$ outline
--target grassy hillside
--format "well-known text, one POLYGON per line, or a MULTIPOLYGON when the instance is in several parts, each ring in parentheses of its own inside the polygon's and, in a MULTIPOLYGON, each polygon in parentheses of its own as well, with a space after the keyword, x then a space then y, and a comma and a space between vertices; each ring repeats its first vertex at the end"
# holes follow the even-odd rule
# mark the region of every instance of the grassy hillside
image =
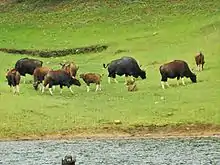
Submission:
MULTIPOLYGON (((78 1, 44 2, 38 1, 34 3, 22 2, 17 4, 13 3, 7 3, 0 5, 0 47, 23 49, 58 49, 71 48, 95 44, 106 43, 110 45, 109 49, 101 53, 72 55, 59 58, 38 58, 44 61, 44 65, 56 69, 63 60, 74 61, 80 66, 79 73, 90 72, 105 73, 102 85, 103 91, 94 93, 95 86, 91 86, 91 91, 87 94, 85 83, 80 87, 74 87, 74 96, 66 88, 60 96, 58 88, 52 97, 48 91, 44 94, 34 91, 32 84, 20 84, 21 96, 13 96, 5 80, 5 69, 14 66, 15 62, 26 55, 14 55, 0 52, 0 137, 8 137, 49 134, 59 132, 75 132, 85 129, 90 132, 103 127, 128 129, 134 125, 152 125, 207 124, 220 125, 220 104, 219 100, 220 94, 220 71, 219 67, 220 59, 219 53, 220 49, 219 43, 220 27, 220 1, 216 0, 211 1, 205 0, 200 0, 193 2, 189 0, 177 1, 137 1, 128 3, 117 1, 106 2, 96 0, 84 3, 78 1), (125 55, 134 56, 147 70, 147 79, 137 81, 139 91, 132 93, 127 92, 124 82, 124 77, 118 77, 119 83, 107 84, 107 71, 102 68, 102 64, 125 55), (192 84, 189 79, 186 80, 187 86, 176 86, 176 80, 168 80, 172 87, 163 91, 160 85, 160 75, 158 69, 160 65, 174 59, 182 59, 187 61, 198 77, 198 84, 192 84), (204 53, 206 62, 204 71, 197 73, 195 69, 194 55, 200 50, 204 53), (114 120, 119 120, 123 123, 118 126, 112 124, 114 120), (130 51, 118 54, 113 53, 119 49, 130 51)), ((27 76, 27 80, 32 80, 32 76, 27 76)))

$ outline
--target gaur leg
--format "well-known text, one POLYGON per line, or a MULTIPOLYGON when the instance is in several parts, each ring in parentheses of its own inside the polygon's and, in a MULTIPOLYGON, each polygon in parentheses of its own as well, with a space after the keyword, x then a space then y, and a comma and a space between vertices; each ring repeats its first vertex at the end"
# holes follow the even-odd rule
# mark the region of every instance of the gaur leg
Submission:
POLYGON ((12 86, 13 90, 13 94, 17 93, 16 92, 16 90, 15 86, 12 86))
POLYGON ((90 85, 91 84, 87 83, 87 92, 91 91, 90 90, 90 85))
POLYGON ((177 77, 177 86, 179 86, 179 81, 180 77, 177 77))
POLYGON ((184 79, 183 75, 181 78, 183 86, 184 85, 185 85, 184 79))
POLYGON ((115 83, 119 83, 118 82, 116 79, 116 74, 113 74, 112 76, 114 80, 115 83))
POLYGON ((96 84, 96 91, 101 90, 100 84, 98 84, 100 83, 96 84))
POLYGON ((99 89, 101 92, 101 84, 99 84, 99 89))
POLYGON ((164 83, 168 84, 167 81, 167 77, 164 75, 162 75, 161 81, 161 85, 164 90, 165 88, 165 87, 164 83))
POLYGON ((51 95, 53 95, 52 88, 53 85, 51 84, 49 84, 49 91, 51 95))
POLYGON ((74 94, 74 93, 72 89, 70 85, 69 87, 68 87, 71 93, 74 94))
POLYGON ((16 91, 19 95, 20 90, 19 89, 19 85, 17 83, 16 87, 16 91))
POLYGON ((62 94, 63 88, 62 84, 61 86, 60 84, 60 94, 62 94))
POLYGON ((128 75, 125 75, 125 83, 123 84, 127 84, 128 79, 128 75))

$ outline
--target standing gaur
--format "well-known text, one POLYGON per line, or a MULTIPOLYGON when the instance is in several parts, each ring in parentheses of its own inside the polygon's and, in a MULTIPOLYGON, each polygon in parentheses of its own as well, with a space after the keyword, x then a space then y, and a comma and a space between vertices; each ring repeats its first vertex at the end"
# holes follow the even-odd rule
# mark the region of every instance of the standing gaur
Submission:
POLYGON ((46 75, 51 69, 47 67, 39 67, 35 69, 33 75, 34 81, 33 86, 35 90, 38 90, 38 86, 40 83, 41 87, 40 85, 40 90, 42 90, 42 88, 43 84, 42 84, 44 80, 44 78, 46 75))
POLYGON ((44 93, 44 91, 45 87, 49 86, 49 90, 51 95, 53 95, 52 91, 52 87, 56 85, 59 85, 61 89, 60 92, 61 94, 62 92, 62 90, 63 86, 67 86, 73 95, 73 92, 71 88, 72 85, 81 86, 81 85, 80 81, 73 77, 67 72, 61 69, 62 70, 52 70, 47 73, 44 79, 44 84, 42 89, 42 93, 44 93))
POLYGON ((129 57, 125 56, 124 57, 112 61, 108 64, 107 65, 103 64, 104 69, 105 68, 108 68, 108 81, 110 84, 110 78, 113 78, 116 83, 119 82, 116 79, 116 75, 123 76, 121 75, 125 75, 125 85, 128 77, 128 76, 132 76, 136 78, 141 77, 142 79, 146 79, 146 72, 145 70, 141 70, 140 67, 137 62, 133 57, 129 57))
POLYGON ((178 79, 179 80, 181 78, 183 86, 184 84, 185 86, 184 77, 190 78, 193 83, 196 83, 197 81, 196 75, 190 71, 188 64, 184 61, 180 60, 174 60, 174 61, 161 65, 159 69, 160 70, 161 78, 161 84, 163 89, 165 89, 164 82, 165 82, 168 87, 169 85, 167 79, 169 78, 174 79, 172 78, 177 78, 177 85, 179 85, 178 79))
POLYGON ((76 63, 71 62, 67 64, 64 64, 60 63, 60 65, 62 66, 61 70, 62 69, 68 72, 72 77, 76 77, 77 72, 79 68, 80 67, 75 64, 76 63))
POLYGON ((6 74, 6 78, 8 82, 8 85, 11 87, 13 87, 13 92, 14 94, 17 93, 19 94, 19 90, 20 78, 21 78, 20 73, 15 69, 8 70, 10 69, 8 69, 6 74))
POLYGON ((87 73, 83 74, 80 74, 80 79, 81 77, 86 84, 87 86, 87 92, 91 91, 90 90, 89 86, 90 86, 91 83, 95 83, 96 85, 96 89, 95 91, 101 90, 101 77, 104 76, 96 73, 87 73))
POLYGON ((195 56, 196 66, 197 64, 197 69, 198 71, 202 71, 203 69, 203 67, 205 63, 204 58, 204 54, 203 56, 202 52, 200 52, 195 56))
POLYGON ((41 67, 43 63, 43 62, 37 59, 21 58, 23 59, 18 60, 15 65, 15 69, 19 72, 21 76, 24 76, 24 84, 25 82, 25 76, 26 74, 33 75, 34 71, 37 67, 41 67))

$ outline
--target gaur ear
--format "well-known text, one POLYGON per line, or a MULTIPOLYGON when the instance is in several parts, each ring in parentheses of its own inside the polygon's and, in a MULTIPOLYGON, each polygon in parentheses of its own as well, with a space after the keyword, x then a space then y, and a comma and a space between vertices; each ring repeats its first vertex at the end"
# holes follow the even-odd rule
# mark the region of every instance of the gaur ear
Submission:
POLYGON ((76 77, 72 76, 73 79, 76 79, 76 77))

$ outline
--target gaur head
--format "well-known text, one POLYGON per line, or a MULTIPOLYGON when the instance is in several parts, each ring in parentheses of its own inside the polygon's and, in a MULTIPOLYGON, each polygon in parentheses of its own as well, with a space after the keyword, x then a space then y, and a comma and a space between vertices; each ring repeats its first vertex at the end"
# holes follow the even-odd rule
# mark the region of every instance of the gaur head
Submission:
POLYGON ((72 84, 77 86, 81 86, 81 84, 79 80, 74 77, 72 77, 70 82, 71 86, 72 84))
POLYGON ((145 70, 141 70, 139 74, 139 75, 142 79, 146 79, 146 71, 145 70))
POLYGON ((192 75, 190 77, 191 81, 194 83, 198 82, 197 81, 197 77, 193 72, 192 75))

